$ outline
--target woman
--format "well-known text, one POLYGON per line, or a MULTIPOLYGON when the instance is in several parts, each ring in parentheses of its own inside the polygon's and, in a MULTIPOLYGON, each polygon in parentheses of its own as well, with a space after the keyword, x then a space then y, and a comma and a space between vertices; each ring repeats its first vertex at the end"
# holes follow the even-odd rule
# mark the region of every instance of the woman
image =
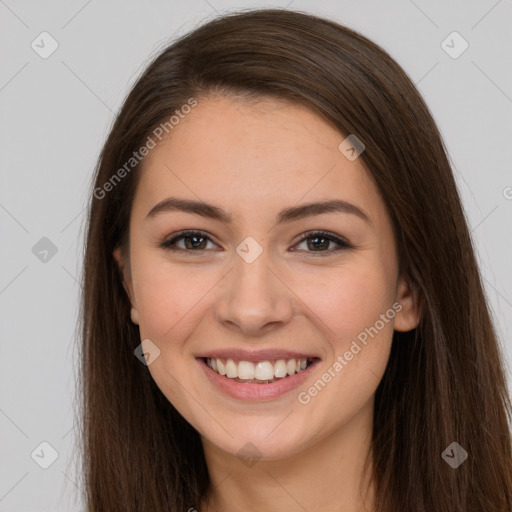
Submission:
POLYGON ((503 366, 458 192, 440 134, 422 98, 399 65, 381 48, 352 30, 325 19, 287 10, 257 10, 223 16, 202 26, 170 45, 150 64, 127 97, 100 155, 90 206, 83 278, 82 433, 87 511, 143 511, 325 510, 362 511, 510 511, 512 507, 512 458, 508 420, 510 407, 503 366))

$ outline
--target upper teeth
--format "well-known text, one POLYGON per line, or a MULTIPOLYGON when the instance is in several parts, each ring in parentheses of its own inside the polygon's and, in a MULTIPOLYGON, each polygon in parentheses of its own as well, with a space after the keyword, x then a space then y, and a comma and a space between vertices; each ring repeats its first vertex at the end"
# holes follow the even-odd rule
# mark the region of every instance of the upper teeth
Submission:
POLYGON ((207 363, 210 368, 221 375, 225 375, 229 378, 252 379, 261 380, 270 380, 274 378, 280 378, 292 375, 306 369, 308 363, 308 359, 292 359, 286 360, 282 359, 274 361, 263 361, 255 363, 243 360, 236 362, 232 359, 222 360, 218 358, 206 358, 207 363))

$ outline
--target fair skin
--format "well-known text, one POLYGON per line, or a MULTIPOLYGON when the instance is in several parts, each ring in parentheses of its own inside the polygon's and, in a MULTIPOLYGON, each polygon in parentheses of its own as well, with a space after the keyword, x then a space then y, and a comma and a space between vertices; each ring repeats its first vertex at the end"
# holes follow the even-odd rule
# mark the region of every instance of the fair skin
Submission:
POLYGON ((256 105, 221 97, 204 98, 147 157, 133 203, 129 232, 129 259, 118 248, 113 254, 120 266, 132 305, 132 321, 139 325, 142 340, 149 339, 160 349, 160 356, 147 367, 159 388, 186 420, 200 433, 213 489, 211 499, 200 504, 200 512, 281 511, 321 510, 351 512, 373 509, 373 488, 362 472, 371 437, 374 395, 388 361, 393 331, 409 331, 419 323, 416 292, 398 274, 397 253, 390 218, 378 192, 359 158, 349 161, 337 147, 345 137, 307 108, 267 99, 256 105), (267 347, 291 349, 317 355, 320 361, 300 388, 266 401, 243 400, 222 394, 205 376, 194 356, 210 349, 267 347), (308 391, 349 348, 358 335, 377 321, 397 301, 402 307, 323 389, 305 403, 298 401, 298 393, 308 391), (346 200, 365 212, 370 222, 348 212, 326 212, 276 224, 281 209, 333 199, 346 200), (145 218, 155 205, 169 196, 214 204, 232 216, 231 224, 189 212, 170 210, 145 218), (179 253, 158 246, 184 229, 201 230, 197 251, 191 251, 192 239, 176 241, 179 253), (249 264, 235 250, 248 235, 255 239, 263 251, 249 264), (353 248, 338 250, 337 242, 300 238, 306 231, 324 230, 349 242, 353 248), (239 453, 249 441, 260 453, 250 465, 239 453))

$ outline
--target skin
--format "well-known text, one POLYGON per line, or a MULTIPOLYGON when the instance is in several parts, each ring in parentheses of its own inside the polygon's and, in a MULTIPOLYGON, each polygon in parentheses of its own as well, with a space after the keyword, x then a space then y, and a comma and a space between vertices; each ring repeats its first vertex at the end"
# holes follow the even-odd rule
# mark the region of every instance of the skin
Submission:
POLYGON ((118 249, 113 254, 123 273, 125 287, 132 304, 132 321, 139 325, 142 340, 149 338, 162 352, 147 368, 166 397, 200 434, 214 490, 208 503, 202 502, 199 511, 294 511, 313 510, 353 512, 373 509, 374 489, 362 472, 371 437, 374 395, 388 361, 393 331, 410 331, 419 323, 417 294, 406 279, 399 276, 397 254, 391 222, 383 201, 360 158, 350 162, 337 147, 346 137, 305 107, 266 99, 257 104, 220 97, 204 98, 147 157, 134 200, 129 228, 129 255, 118 249), (317 355, 322 360, 305 384, 279 398, 259 403, 225 397, 208 381, 194 356, 211 348, 288 348, 317 355), (299 403, 297 394, 311 387, 351 345, 357 335, 374 324, 397 300, 402 308, 326 386, 306 404, 299 403), (366 211, 371 224, 352 214, 335 212, 325 213, 278 225, 275 216, 285 207, 330 199, 343 199, 366 211), (213 203, 234 216, 231 225, 190 213, 169 210, 146 220, 147 213, 160 201, 170 196, 213 203), (184 229, 202 230, 208 238, 193 255, 183 239, 177 242, 184 252, 173 252, 158 245, 184 229), (300 237, 308 230, 324 230, 347 240, 354 248, 334 251, 337 242, 322 241, 320 249, 300 237), (260 244, 263 253, 250 264, 237 254, 236 247, 249 235, 260 244), (261 456, 252 466, 236 454, 249 442, 256 446, 261 456))

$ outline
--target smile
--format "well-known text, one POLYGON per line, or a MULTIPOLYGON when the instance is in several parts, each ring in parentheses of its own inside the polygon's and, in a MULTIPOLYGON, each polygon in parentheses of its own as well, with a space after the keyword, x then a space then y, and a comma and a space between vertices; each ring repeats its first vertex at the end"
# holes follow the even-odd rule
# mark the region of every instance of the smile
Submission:
POLYGON ((300 359, 290 358, 292 359, 267 360, 254 363, 250 361, 215 358, 205 358, 205 362, 213 371, 222 376, 224 376, 237 382, 250 383, 268 384, 306 370, 312 361, 306 358, 300 359))
POLYGON ((320 359, 316 357, 307 358, 273 359, 247 361, 243 359, 208 357, 197 357, 196 359, 208 380, 221 394, 238 400, 259 402, 273 400, 283 397, 299 387, 310 377, 320 363, 320 359))

